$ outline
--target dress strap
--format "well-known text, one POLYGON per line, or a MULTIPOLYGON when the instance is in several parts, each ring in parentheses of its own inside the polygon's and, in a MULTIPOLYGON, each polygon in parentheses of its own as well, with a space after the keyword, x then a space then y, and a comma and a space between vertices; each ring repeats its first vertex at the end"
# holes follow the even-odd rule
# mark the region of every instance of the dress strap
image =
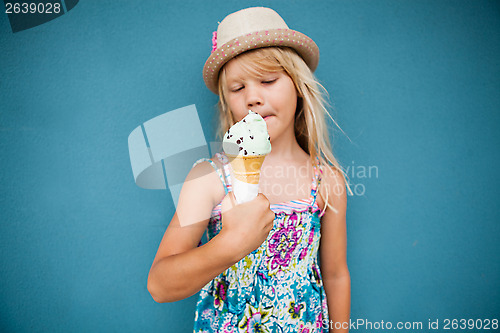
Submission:
MULTIPOLYGON (((314 171, 314 176, 311 188, 311 194, 312 200, 311 204, 312 206, 316 202, 318 189, 321 182, 322 176, 322 172, 323 172, 320 166, 319 158, 317 156, 316 159, 316 164, 313 165, 314 171)), ((320 217, 322 216, 321 214, 320 217)))
POLYGON ((223 166, 223 170, 225 181, 224 183, 225 187, 226 194, 230 191, 232 190, 232 185, 230 171, 230 166, 229 161, 227 157, 224 153, 216 153, 215 155, 222 164, 223 166))
MULTIPOLYGON (((217 173, 224 187, 225 193, 226 195, 228 192, 228 191, 226 183, 224 179, 225 178, 219 167, 210 159, 206 158, 202 158, 198 160, 193 164, 193 167, 200 163, 204 161, 208 161, 210 163, 217 173)), ((221 159, 218 156, 219 160, 221 159)))

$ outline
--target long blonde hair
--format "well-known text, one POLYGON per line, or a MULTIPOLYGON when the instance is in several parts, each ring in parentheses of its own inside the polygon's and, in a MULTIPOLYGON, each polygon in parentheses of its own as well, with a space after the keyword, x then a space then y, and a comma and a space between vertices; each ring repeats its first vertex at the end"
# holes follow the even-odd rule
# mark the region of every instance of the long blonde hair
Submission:
MULTIPOLYGON (((322 169, 338 170, 342 176, 344 182, 352 195, 347 176, 334 156, 332 150, 325 116, 328 115, 335 125, 340 128, 328 111, 325 96, 329 96, 326 89, 317 81, 309 68, 303 60, 293 49, 286 47, 267 47, 245 52, 237 57, 245 64, 245 69, 251 74, 260 74, 271 72, 285 71, 293 81, 298 97, 295 115, 295 135, 298 143, 303 150, 309 154, 313 164, 318 157, 322 169)), ((225 99, 226 91, 226 83, 225 66, 220 70, 218 86, 219 92, 219 125, 216 136, 221 141, 224 133, 236 122, 225 99)), ((335 210, 328 202, 328 190, 323 211, 328 207, 335 210)))

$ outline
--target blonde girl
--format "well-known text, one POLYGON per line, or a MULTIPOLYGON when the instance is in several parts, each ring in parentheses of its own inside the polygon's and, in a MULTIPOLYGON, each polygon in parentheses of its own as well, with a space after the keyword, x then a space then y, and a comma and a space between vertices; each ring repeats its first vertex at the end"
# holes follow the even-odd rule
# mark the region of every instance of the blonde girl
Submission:
POLYGON ((199 160, 190 172, 183 186, 176 211, 163 237, 149 274, 148 289, 156 302, 174 302, 200 292, 195 314, 194 332, 347 332, 350 309, 350 277, 346 261, 346 179, 330 148, 326 120, 327 112, 322 94, 322 88, 313 75, 319 59, 319 51, 315 43, 302 33, 290 29, 276 12, 268 8, 257 7, 241 10, 226 17, 220 24, 213 40, 214 48, 204 67, 204 79, 207 87, 219 96, 220 123, 218 135, 221 139, 228 128, 241 119, 251 110, 262 116, 266 122, 273 149, 264 161, 259 185, 261 193, 253 201, 236 205, 232 189, 228 160, 224 153, 216 153, 212 158, 199 160), (204 232, 209 236, 205 244, 199 243, 204 232))

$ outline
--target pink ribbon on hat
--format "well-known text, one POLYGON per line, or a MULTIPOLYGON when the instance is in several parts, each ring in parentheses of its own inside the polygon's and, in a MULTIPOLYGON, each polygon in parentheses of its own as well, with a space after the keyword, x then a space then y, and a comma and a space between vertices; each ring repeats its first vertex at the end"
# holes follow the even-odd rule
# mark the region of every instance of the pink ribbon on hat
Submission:
POLYGON ((215 31, 213 32, 212 43, 212 52, 211 50, 212 54, 217 48, 217 31, 215 31))

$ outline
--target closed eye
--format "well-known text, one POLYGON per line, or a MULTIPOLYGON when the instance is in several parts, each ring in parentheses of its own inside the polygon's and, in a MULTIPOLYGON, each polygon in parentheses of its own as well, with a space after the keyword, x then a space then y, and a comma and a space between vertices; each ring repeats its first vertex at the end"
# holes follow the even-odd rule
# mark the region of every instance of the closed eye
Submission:
POLYGON ((271 84, 275 82, 276 80, 277 82, 277 79, 273 79, 271 80, 265 80, 261 82, 264 84, 271 84))
POLYGON ((243 89, 244 87, 245 86, 242 86, 238 87, 231 89, 231 92, 237 92, 243 89))

